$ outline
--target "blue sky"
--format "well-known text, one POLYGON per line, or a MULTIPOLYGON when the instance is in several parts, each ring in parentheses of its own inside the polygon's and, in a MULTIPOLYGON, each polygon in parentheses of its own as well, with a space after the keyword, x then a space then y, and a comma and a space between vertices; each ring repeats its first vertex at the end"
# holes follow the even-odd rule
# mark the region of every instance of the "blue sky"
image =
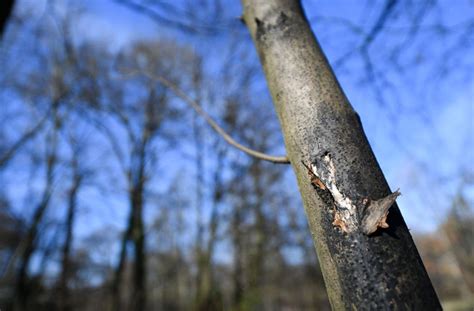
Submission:
MULTIPOLYGON (((471 74, 461 74, 467 70, 465 66, 473 63, 472 57, 462 54, 456 57, 460 60, 459 75, 453 74, 444 79, 435 80, 430 68, 436 66, 433 62, 422 65, 400 77, 391 71, 386 73, 395 86, 396 94, 386 92, 387 104, 383 105, 378 101, 370 87, 362 83, 361 61, 356 58, 348 63, 351 73, 341 70, 336 73, 347 96, 360 115, 367 135, 379 162, 392 189, 400 188, 403 195, 397 201, 410 228, 420 231, 434 230, 449 208, 451 200, 459 189, 461 172, 473 174, 474 152, 473 127, 474 109, 474 84, 471 74)), ((209 58, 207 67, 210 71, 218 69, 220 46, 227 44, 225 37, 189 38, 162 26, 109 0, 88 0, 81 3, 85 10, 82 18, 75 29, 80 37, 105 43, 111 48, 126 47, 131 41, 146 38, 173 37, 191 44, 197 52, 209 58)), ((309 20, 316 21, 312 26, 329 60, 333 62, 357 40, 345 33, 345 28, 329 23, 318 23, 317 16, 342 17, 369 28, 380 9, 378 1, 371 6, 361 5, 361 1, 352 0, 326 1, 303 1, 309 20)), ((426 18, 425 25, 430 25, 440 18, 448 25, 455 25, 473 17, 473 1, 450 1, 441 1, 441 12, 436 12, 426 18)), ((415 49, 420 57, 441 59, 438 54, 450 41, 438 41, 427 36, 426 41, 420 40, 421 45, 415 49)), ((110 219, 110 214, 125 217, 127 204, 123 204, 121 211, 88 211, 88 230, 91 226, 102 227, 104 217, 110 219)), ((47 16, 46 1, 36 1, 34 5, 47 16)), ((474 192, 472 185, 464 188, 465 194, 473 200, 474 192)), ((240 16, 241 10, 236 0, 231 15, 240 16)), ((375 42, 374 49, 392 44, 388 42, 375 42)), ((294 178, 290 176, 287 183, 297 192, 294 178)), ((393 33, 405 26, 403 19, 394 28, 393 33)), ((261 80, 262 94, 268 95, 261 80)), ((174 176, 175 171, 168 171, 167 176, 174 176)), ((256 52, 248 51, 256 59, 256 52)), ((472 52, 472 44, 466 51, 472 52)), ((170 159, 177 154, 169 154, 170 159)), ((215 87, 220 88, 216 80, 215 87)), ((95 196, 90 192, 86 196, 95 196)), ((118 220, 111 222, 117 225, 118 220)), ((375 58, 380 57, 374 52, 375 58)))

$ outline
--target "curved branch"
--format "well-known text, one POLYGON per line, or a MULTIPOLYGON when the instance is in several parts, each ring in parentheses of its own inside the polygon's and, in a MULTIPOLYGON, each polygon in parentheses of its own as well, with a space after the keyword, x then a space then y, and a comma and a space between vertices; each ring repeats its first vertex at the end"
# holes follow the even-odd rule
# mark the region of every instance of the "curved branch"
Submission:
POLYGON ((116 3, 138 13, 146 16, 161 26, 173 28, 188 34, 215 35, 222 31, 226 30, 230 23, 223 22, 219 21, 212 23, 198 20, 193 22, 192 12, 187 10, 178 9, 178 7, 166 2, 156 2, 156 6, 129 0, 115 0, 116 3))
POLYGON ((23 134, 23 136, 18 139, 10 148, 1 154, 0 155, 0 169, 6 165, 13 157, 18 150, 26 143, 35 136, 42 127, 47 120, 48 118, 48 113, 46 113, 44 117, 34 126, 23 134))
MULTIPOLYGON (((241 144, 236 141, 208 115, 196 101, 192 99, 183 91, 177 86, 173 83, 161 76, 155 76, 149 73, 145 72, 141 72, 139 73, 151 79, 159 82, 171 90, 173 93, 184 101, 196 111, 200 116, 204 118, 207 123, 229 144, 253 157, 263 160, 275 163, 282 164, 288 164, 290 163, 289 159, 285 156, 275 156, 266 154, 249 148, 241 144)), ((124 73, 129 75, 133 75, 137 73, 124 73)))

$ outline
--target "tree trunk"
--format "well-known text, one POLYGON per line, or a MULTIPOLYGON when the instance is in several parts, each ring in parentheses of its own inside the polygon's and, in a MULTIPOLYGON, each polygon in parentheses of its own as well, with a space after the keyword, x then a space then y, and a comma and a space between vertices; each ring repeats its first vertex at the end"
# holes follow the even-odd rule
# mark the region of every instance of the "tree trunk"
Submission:
POLYGON ((49 204, 49 194, 46 194, 46 196, 36 209, 33 217, 33 221, 26 234, 26 236, 21 245, 20 265, 18 271, 16 283, 15 302, 14 310, 26 310, 28 305, 28 301, 30 294, 30 288, 28 280, 28 271, 32 256, 36 248, 36 241, 40 224, 44 214, 49 204))
POLYGON ((58 284, 58 304, 60 310, 69 310, 71 309, 68 283, 71 276, 71 250, 73 239, 73 228, 76 214, 77 200, 78 193, 82 182, 82 177, 79 171, 77 155, 73 155, 72 167, 73 171, 73 182, 69 191, 68 200, 68 208, 66 216, 65 239, 62 251, 62 269, 58 284))
POLYGON ((123 309, 121 303, 122 302, 121 295, 121 284, 124 273, 126 261, 127 253, 127 246, 129 241, 131 237, 131 232, 133 225, 133 216, 131 210, 129 217, 127 227, 122 237, 118 262, 114 272, 114 275, 111 286, 111 298, 110 311, 119 311, 123 309))
MULTIPOLYGON (((202 135, 200 125, 197 121, 197 116, 193 116, 193 136, 196 153, 195 163, 196 175, 195 197, 196 207, 196 228, 195 253, 197 270, 195 284, 196 284, 195 303, 195 310, 204 310, 206 302, 209 284, 207 277, 207 257, 206 251, 204 248, 204 240, 203 205, 203 189, 202 189, 204 181, 203 174, 204 170, 203 163, 203 152, 202 135)), ((197 97, 200 98, 200 93, 197 97)))
POLYGON ((138 188, 134 192, 134 202, 133 211, 134 223, 132 232, 132 236, 134 247, 134 251, 133 286, 131 306, 132 306, 132 310, 145 310, 146 302, 146 287, 145 289, 146 280, 145 236, 143 218, 143 178, 138 188))
POLYGON ((52 102, 54 123, 51 135, 48 139, 46 162, 45 187, 43 191, 41 200, 34 212, 32 221, 24 238, 19 247, 20 251, 20 260, 16 283, 14 310, 26 310, 28 306, 28 298, 30 291, 28 281, 28 271, 32 256, 35 251, 36 247, 38 232, 45 213, 49 205, 53 188, 54 176, 54 172, 57 162, 57 156, 58 134, 61 124, 57 109, 58 101, 52 102))
MULTIPOLYGON (((129 192, 130 204, 130 213, 127 227, 123 235, 120 248, 119 259, 114 275, 111 287, 111 310, 144 310, 146 303, 146 294, 145 290, 146 276, 145 243, 143 216, 143 204, 144 178, 142 177, 137 177, 138 182, 133 184, 129 192), (121 289, 123 279, 126 265, 127 249, 127 244, 132 241, 134 254, 132 290, 131 291, 129 306, 125 307, 122 306, 121 289)), ((138 175, 142 176, 142 170, 140 169, 138 175)))
POLYGON ((242 222, 242 212, 240 206, 235 205, 232 215, 231 226, 232 236, 232 240, 234 255, 234 259, 232 275, 233 290, 232 301, 232 310, 242 310, 242 305, 244 293, 244 286, 242 276, 244 270, 243 265, 243 243, 242 238, 243 236, 241 228, 242 222))
MULTIPOLYGON (((148 101, 144 103, 143 118, 144 122, 142 126, 140 139, 135 138, 130 141, 133 145, 130 156, 130 163, 128 168, 125 172, 128 184, 128 193, 130 205, 130 209, 129 220, 127 228, 123 235, 119 257, 119 261, 115 272, 115 276, 112 285, 112 310, 128 309, 133 310, 145 310, 147 303, 146 280, 146 248, 144 218, 144 198, 146 187, 147 178, 146 173, 146 164, 149 157, 148 148, 158 128, 160 122, 156 120, 156 113, 153 109, 155 102, 155 93, 151 87, 148 101), (121 285, 125 268, 125 262, 127 255, 127 246, 130 241, 133 246, 134 257, 132 279, 132 287, 129 306, 125 308, 121 308, 121 285)), ((134 133, 130 133, 131 138, 134 133)))
MULTIPOLYGON (((221 203, 223 192, 223 188, 221 172, 223 168, 224 153, 222 149, 217 152, 217 165, 214 174, 211 214, 209 225, 209 235, 203 254, 201 254, 202 260, 198 263, 202 266, 197 268, 202 270, 197 297, 196 310, 205 310, 209 311, 214 310, 222 310, 223 308, 220 290, 218 282, 215 280, 213 259, 215 246, 217 242, 217 231, 220 218, 218 212, 220 202, 221 203)), ((220 149, 217 145, 215 149, 220 149)))
MULTIPOLYGON (((248 293, 251 304, 254 309, 262 310, 264 308, 263 301, 263 280, 265 277, 264 270, 265 250, 265 246, 268 242, 266 238, 266 220, 263 209, 265 191, 262 186, 263 179, 262 176, 264 174, 263 169, 262 162, 253 158, 250 167, 251 181, 252 179, 256 202, 252 205, 255 221, 254 227, 255 233, 255 239, 250 258, 249 281, 248 287, 249 287, 248 293)), ((264 150, 263 146, 260 146, 259 150, 264 150)))
POLYGON ((388 219, 384 217, 395 197, 390 197, 382 202, 375 200, 387 197, 391 192, 365 136, 358 116, 346 98, 312 32, 304 15, 299 0, 243 0, 245 21, 257 48, 283 132, 288 157, 296 174, 310 228, 322 269, 329 298, 334 310, 357 309, 440 310, 440 304, 396 203, 389 210, 388 219), (311 169, 311 177, 303 162, 311 169), (373 215, 376 221, 371 223, 373 215))

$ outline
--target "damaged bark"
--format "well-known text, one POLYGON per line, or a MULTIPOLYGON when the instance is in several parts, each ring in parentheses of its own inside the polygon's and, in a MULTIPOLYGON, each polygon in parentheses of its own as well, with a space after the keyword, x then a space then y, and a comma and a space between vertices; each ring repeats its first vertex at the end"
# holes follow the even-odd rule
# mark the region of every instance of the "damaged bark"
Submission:
POLYGON ((364 234, 369 235, 375 232, 379 227, 385 229, 389 227, 386 220, 390 208, 401 193, 397 191, 385 197, 378 200, 371 200, 369 197, 362 200, 356 200, 356 198, 351 198, 343 194, 338 188, 336 181, 336 169, 329 153, 324 153, 322 156, 309 166, 302 162, 307 169, 311 177, 311 183, 315 186, 322 190, 327 190, 331 194, 334 204, 334 218, 333 225, 340 228, 344 233, 350 233, 360 229, 364 234))
POLYGON ((283 133, 288 157, 297 178, 312 236, 314 241, 331 305, 335 310, 440 310, 441 307, 406 225, 395 202, 399 192, 391 192, 367 140, 358 116, 348 101, 332 71, 306 20, 298 0, 243 0, 245 22, 256 46, 263 67, 283 133))

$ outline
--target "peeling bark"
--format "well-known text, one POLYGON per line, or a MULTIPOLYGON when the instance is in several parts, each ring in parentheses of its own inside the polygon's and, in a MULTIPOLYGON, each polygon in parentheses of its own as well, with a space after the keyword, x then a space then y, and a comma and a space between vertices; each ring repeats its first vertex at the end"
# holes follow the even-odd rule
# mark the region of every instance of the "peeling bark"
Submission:
POLYGON ((349 233, 358 229, 358 223, 357 208, 353 200, 340 191, 336 182, 336 169, 330 154, 326 152, 317 160, 311 164, 312 173, 318 177, 325 186, 332 196, 334 203, 335 214, 334 218, 333 225, 340 227, 343 232, 349 233))
POLYGON ((311 183, 323 190, 327 190, 331 195, 334 202, 334 218, 333 225, 340 228, 344 233, 350 233, 360 229, 366 236, 373 233, 379 228, 388 228, 389 226, 386 221, 390 207, 393 205, 396 199, 401 193, 397 191, 379 200, 372 200, 369 198, 364 198, 360 204, 356 198, 351 198, 345 195, 340 191, 336 182, 336 169, 330 154, 326 152, 309 167, 303 163, 308 170, 311 176, 311 183))

